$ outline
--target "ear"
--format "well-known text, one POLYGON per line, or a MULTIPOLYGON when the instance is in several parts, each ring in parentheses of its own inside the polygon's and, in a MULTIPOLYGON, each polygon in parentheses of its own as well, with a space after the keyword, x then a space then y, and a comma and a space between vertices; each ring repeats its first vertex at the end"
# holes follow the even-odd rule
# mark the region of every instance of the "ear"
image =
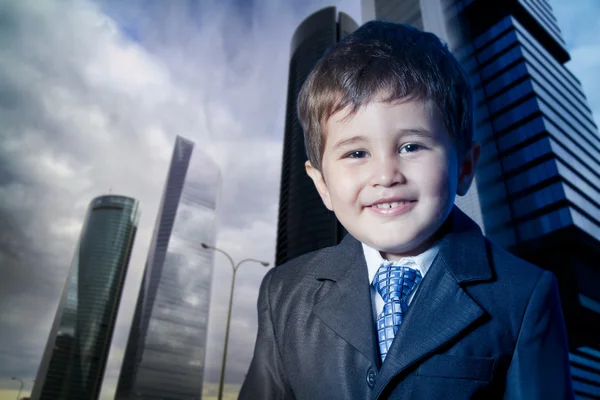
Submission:
POLYGON ((457 195, 464 196, 467 192, 472 182, 473 178, 475 174, 476 166, 480 156, 481 149, 480 145, 476 142, 472 142, 471 146, 465 155, 462 161, 459 172, 458 179, 457 191, 457 195))
POLYGON ((312 166, 311 161, 306 161, 305 166, 306 172, 313 181, 318 192, 325 206, 331 211, 333 211, 331 200, 328 189, 321 171, 312 166))

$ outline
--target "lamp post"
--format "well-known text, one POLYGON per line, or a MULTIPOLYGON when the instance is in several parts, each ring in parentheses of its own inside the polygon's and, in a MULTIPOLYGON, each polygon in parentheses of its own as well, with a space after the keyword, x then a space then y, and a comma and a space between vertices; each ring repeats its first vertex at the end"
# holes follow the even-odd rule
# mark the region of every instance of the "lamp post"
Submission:
POLYGON ((11 380, 18 380, 20 383, 20 388, 17 396, 16 399, 19 400, 21 395, 22 390, 24 386, 24 381, 19 378, 15 377, 12 377, 11 380))
POLYGON ((258 260, 250 258, 244 259, 235 264, 231 256, 224 251, 205 243, 201 243, 202 248, 207 249, 212 249, 225 255, 230 262, 233 270, 228 312, 226 329, 224 347, 222 365, 221 373, 218 396, 218 400, 222 400, 224 382, 224 378, 226 366, 226 360, 228 344, 233 297, 235 284, 235 279, 237 270, 242 263, 251 261, 259 263, 266 267, 270 266, 268 262, 258 260))

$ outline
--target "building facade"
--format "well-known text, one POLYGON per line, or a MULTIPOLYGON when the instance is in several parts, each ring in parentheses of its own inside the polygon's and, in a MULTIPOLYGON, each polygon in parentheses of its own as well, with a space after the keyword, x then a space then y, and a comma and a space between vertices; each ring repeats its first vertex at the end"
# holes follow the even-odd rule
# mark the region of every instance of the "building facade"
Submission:
POLYGON ((303 131, 297 116, 297 96, 304 82, 314 66, 328 48, 356 29, 358 25, 345 13, 337 12, 335 7, 327 7, 312 14, 299 25, 292 38, 287 98, 279 208, 275 265, 279 265, 302 254, 338 243, 346 232, 334 215, 325 207, 312 181, 305 171, 306 154, 303 131))
POLYGON ((216 209, 221 186, 221 176, 218 166, 189 140, 177 136, 174 149, 149 251, 129 337, 117 386, 116 399, 127 399, 196 400, 201 398, 202 390, 213 264, 213 251, 202 249, 201 242, 214 243, 216 235, 216 209))
MULTIPOLYGON (((570 58, 550 4, 547 0, 411 0, 402 2, 391 0, 363 0, 363 15, 367 20, 374 18, 409 24, 435 33, 448 43, 471 77, 475 89, 476 113, 476 138, 483 146, 470 206, 479 206, 482 218, 478 222, 485 230, 486 235, 516 255, 553 272, 558 278, 571 349, 572 372, 576 394, 585 398, 600 398, 600 267, 597 261, 600 257, 600 138, 580 82, 564 65, 570 58)), ((464 210, 472 215, 475 210, 464 210)))
POLYGON ((139 219, 139 205, 137 200, 125 196, 108 195, 95 198, 89 207, 69 274, 35 382, 31 398, 37 400, 93 400, 99 397, 121 295, 139 219))

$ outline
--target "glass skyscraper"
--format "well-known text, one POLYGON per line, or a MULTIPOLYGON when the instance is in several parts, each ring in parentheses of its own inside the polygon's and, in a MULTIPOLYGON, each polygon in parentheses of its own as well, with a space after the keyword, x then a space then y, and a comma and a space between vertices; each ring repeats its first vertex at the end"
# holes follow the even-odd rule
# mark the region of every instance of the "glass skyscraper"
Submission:
POLYGON ((107 195, 93 199, 89 207, 69 274, 36 379, 31 398, 37 400, 94 400, 99 396, 123 286, 139 219, 139 206, 137 200, 125 196, 107 195))
POLYGON ((328 48, 356 29, 358 25, 345 13, 338 13, 335 7, 327 7, 312 14, 299 25, 292 38, 287 98, 280 196, 275 265, 279 265, 302 254, 338 243, 346 232, 333 213, 325 207, 312 181, 305 171, 305 163, 307 159, 304 142, 304 135, 297 116, 297 97, 301 87, 314 66, 328 48))
POLYGON ((486 235, 520 257, 552 271, 558 278, 571 349, 572 373, 576 395, 582 398, 600 398, 600 241, 600 137, 579 81, 564 65, 570 58, 550 4, 547 0, 413 0, 405 1, 383 0, 363 0, 363 17, 367 20, 374 18, 404 23, 435 33, 446 41, 470 75, 475 88, 476 112, 476 137, 483 147, 470 206, 479 206, 486 235))
POLYGON ((221 176, 218 166, 189 140, 177 136, 150 247, 116 392, 116 399, 127 399, 196 400, 201 398, 214 251, 201 248, 201 242, 214 243, 216 235, 216 208, 221 185, 221 176))

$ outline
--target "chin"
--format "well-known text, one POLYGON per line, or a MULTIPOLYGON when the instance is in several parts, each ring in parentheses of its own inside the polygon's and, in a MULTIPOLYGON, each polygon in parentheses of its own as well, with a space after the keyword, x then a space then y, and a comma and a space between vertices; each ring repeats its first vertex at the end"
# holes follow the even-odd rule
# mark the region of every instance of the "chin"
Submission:
POLYGON ((386 241, 382 241, 376 242, 374 248, 375 248, 382 252, 396 254, 400 254, 408 252, 416 246, 411 243, 408 239, 407 241, 396 241, 392 242, 386 241))
POLYGON ((415 251, 420 254, 424 249, 421 248, 427 240, 418 236, 410 236, 412 237, 401 238, 397 238, 397 240, 391 241, 381 241, 377 243, 377 247, 379 251, 387 253, 396 254, 409 254, 415 251))

